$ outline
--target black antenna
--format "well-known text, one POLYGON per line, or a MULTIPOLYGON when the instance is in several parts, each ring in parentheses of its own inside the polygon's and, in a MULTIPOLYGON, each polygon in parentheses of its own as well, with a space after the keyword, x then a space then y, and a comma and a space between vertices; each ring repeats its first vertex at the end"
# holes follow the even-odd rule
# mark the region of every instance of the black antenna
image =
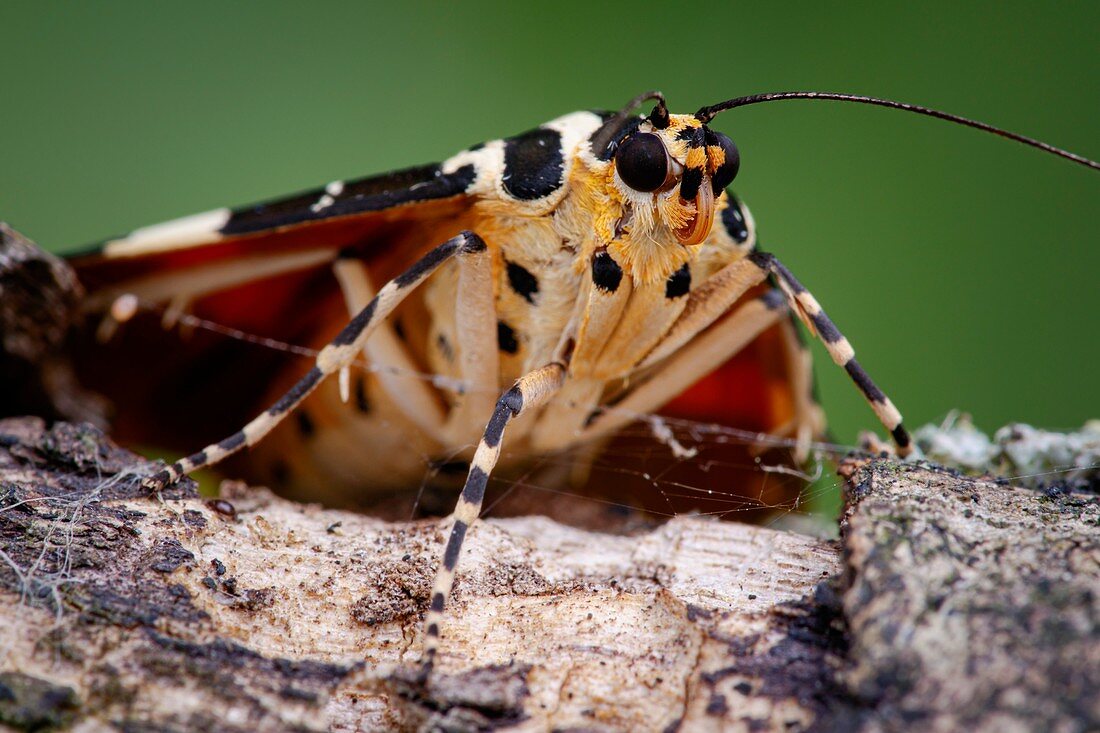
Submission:
POLYGON ((653 125, 661 130, 669 125, 669 115, 664 95, 658 91, 651 91, 640 94, 633 99, 612 118, 620 121, 626 119, 635 108, 650 100, 658 100, 649 118, 653 125))
POLYGON ((589 144, 593 154, 602 160, 608 160, 614 148, 622 139, 627 121, 633 111, 646 101, 656 99, 657 103, 650 118, 655 127, 663 129, 669 125, 669 117, 664 97, 659 91, 650 91, 639 95, 630 101, 625 107, 608 118, 598 130, 590 137, 589 144))
POLYGON ((948 121, 980 130, 1024 144, 1088 167, 1100 170, 1100 163, 1082 156, 1029 137, 1010 132, 986 123, 921 106, 872 97, 837 93, 796 91, 792 92, 766 93, 739 97, 701 108, 694 116, 704 124, 709 122, 719 113, 726 110, 767 102, 791 99, 812 99, 850 102, 901 110, 948 121))

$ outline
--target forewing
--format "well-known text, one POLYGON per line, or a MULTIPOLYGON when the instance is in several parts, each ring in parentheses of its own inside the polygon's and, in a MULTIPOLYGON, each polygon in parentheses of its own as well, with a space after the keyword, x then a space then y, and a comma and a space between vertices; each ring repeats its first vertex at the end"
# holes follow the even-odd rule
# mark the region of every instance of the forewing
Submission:
POLYGON ((370 259, 385 255, 385 242, 400 235, 411 225, 452 216, 468 207, 467 190, 476 177, 472 164, 447 172, 439 165, 429 165, 349 182, 335 182, 323 187, 284 198, 235 209, 219 209, 136 230, 128 235, 96 245, 88 251, 70 258, 90 292, 121 288, 128 281, 152 274, 171 272, 178 275, 185 270, 222 261, 314 250, 354 250, 356 254, 370 259))
POLYGON ((448 170, 432 165, 325 187, 281 199, 242 208, 218 210, 145 228, 70 258, 88 292, 86 326, 75 349, 78 372, 84 385, 106 394, 116 405, 116 434, 123 439, 186 449, 240 426, 258 407, 268 385, 285 369, 308 368, 309 359, 225 335, 225 329, 292 345, 315 345, 319 334, 328 333, 348 318, 330 264, 339 255, 364 259, 377 286, 396 275, 422 252, 458 231, 471 202, 466 192, 474 178, 473 165, 448 170), (97 343, 95 333, 115 298, 133 292, 146 307, 106 344, 97 343), (223 334, 185 323, 169 330, 160 325, 164 308, 181 308, 188 314, 223 330, 223 334))

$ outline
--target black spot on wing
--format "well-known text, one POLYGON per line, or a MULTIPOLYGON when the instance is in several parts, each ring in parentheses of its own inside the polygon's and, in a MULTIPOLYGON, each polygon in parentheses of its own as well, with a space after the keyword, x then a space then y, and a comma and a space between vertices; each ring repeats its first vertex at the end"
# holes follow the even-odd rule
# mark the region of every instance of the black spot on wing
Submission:
POLYGON ((503 321, 498 321, 498 345, 500 350, 508 354, 515 354, 519 351, 519 346, 514 329, 503 321))
POLYGON ((666 282, 666 290, 665 294, 666 298, 671 299, 681 297, 689 292, 691 283, 691 274, 689 265, 686 262, 682 267, 671 275, 666 282))
POLYGON ((444 333, 439 333, 436 338, 436 347, 443 359, 449 362, 453 362, 455 357, 454 351, 449 339, 444 333))
POLYGON ((371 409, 366 387, 365 380, 361 374, 356 378, 354 391, 356 408, 362 413, 368 413, 371 409))
POLYGON ((554 130, 539 128, 504 141, 504 169, 502 181, 504 189, 516 199, 529 200, 544 198, 559 189, 563 183, 564 164, 560 134, 554 130))
POLYGON ((339 193, 329 194, 323 187, 287 198, 270 201, 234 210, 229 221, 220 231, 226 235, 243 234, 307 222, 387 209, 402 205, 456 196, 464 193, 477 175, 472 165, 466 165, 449 174, 444 174, 438 164, 397 171, 383 175, 346 182, 339 193))
POLYGON ((518 264, 510 261, 506 261, 506 268, 509 284, 516 293, 524 298, 530 303, 534 303, 534 295, 538 293, 539 289, 538 279, 529 270, 518 264))
POLYGON ((592 260, 592 276, 594 285, 599 289, 608 292, 616 292, 621 282, 623 272, 620 265, 604 250, 595 254, 592 260))
POLYGON ((722 223, 727 232, 736 243, 744 243, 749 238, 749 231, 747 221, 738 199, 731 194, 727 193, 728 205, 722 212, 721 217, 722 223))

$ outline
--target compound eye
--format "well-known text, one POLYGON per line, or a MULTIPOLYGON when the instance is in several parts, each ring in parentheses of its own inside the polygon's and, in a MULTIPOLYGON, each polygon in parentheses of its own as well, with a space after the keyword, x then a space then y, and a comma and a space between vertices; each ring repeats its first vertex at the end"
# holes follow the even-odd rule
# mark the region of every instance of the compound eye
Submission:
POLYGON ((663 144, 657 135, 650 133, 637 133, 621 143, 615 154, 616 167, 620 178, 631 188, 640 192, 652 192, 662 187, 671 174, 671 162, 663 144))
POLYGON ((740 158, 738 149, 729 137, 721 133, 713 133, 713 139, 708 141, 708 159, 716 166, 711 179, 713 188, 716 193, 720 192, 732 183, 738 172, 740 164, 740 158), (714 146, 718 148, 718 151, 713 150, 714 146))

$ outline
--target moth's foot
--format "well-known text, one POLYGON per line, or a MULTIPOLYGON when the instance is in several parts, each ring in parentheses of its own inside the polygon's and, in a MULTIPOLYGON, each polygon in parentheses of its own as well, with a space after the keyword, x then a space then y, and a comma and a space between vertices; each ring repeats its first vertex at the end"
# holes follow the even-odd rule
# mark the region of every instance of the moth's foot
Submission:
POLYGON ((921 451, 913 444, 908 445, 904 450, 900 450, 893 442, 884 441, 877 435, 870 431, 862 431, 858 438, 858 449, 862 452, 877 456, 892 458, 902 461, 912 461, 922 458, 921 451))
POLYGON ((151 494, 158 493, 176 483, 183 475, 172 466, 167 466, 153 474, 143 479, 141 483, 142 488, 151 494))
POLYGON ((862 431, 858 437, 858 447, 860 451, 873 455, 884 457, 897 457, 897 452, 895 447, 892 443, 884 441, 876 434, 870 431, 862 431))
POLYGON ((421 688, 427 688, 428 684, 433 672, 434 666, 434 659, 424 659, 417 664, 414 671, 413 680, 416 685, 421 688))

